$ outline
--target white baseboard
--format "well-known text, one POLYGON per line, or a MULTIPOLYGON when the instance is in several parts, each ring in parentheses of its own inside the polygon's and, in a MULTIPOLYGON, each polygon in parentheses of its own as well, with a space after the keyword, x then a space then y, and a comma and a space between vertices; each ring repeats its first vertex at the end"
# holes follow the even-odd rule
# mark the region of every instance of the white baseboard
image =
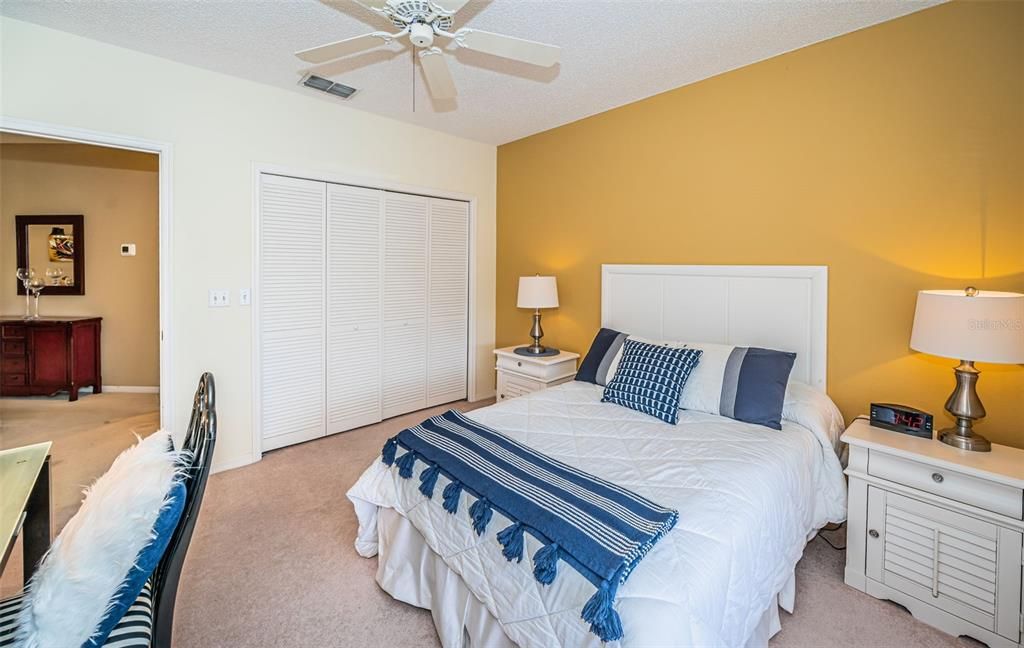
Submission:
POLYGON ((242 455, 222 461, 215 460, 211 467, 211 473, 217 473, 242 467, 256 463, 252 455, 242 455))
POLYGON ((474 403, 490 399, 495 399, 497 393, 495 387, 490 389, 477 391, 474 399, 467 401, 473 403, 474 403))
POLYGON ((109 393, 134 393, 159 394, 159 386, 129 386, 103 385, 103 391, 109 393))

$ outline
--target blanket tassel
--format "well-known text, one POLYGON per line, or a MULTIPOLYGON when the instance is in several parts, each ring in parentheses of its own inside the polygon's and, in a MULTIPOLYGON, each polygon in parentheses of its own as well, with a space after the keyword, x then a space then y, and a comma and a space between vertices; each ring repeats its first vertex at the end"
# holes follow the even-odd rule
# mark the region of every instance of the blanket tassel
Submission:
POLYGON ((492 511, 490 503, 483 496, 474 502, 469 511, 471 517, 473 521, 473 527, 479 537, 483 535, 492 516, 492 511))
POLYGON ((462 486, 460 482, 453 480, 445 487, 443 494, 443 507, 449 514, 453 514, 457 512, 460 498, 462 491, 462 486))
POLYGON ((517 563, 521 562, 523 558, 524 540, 524 529, 521 523, 517 522, 502 530, 497 535, 497 540, 503 547, 502 553, 506 560, 511 561, 515 559, 517 563))
POLYGON ((414 452, 410 450, 400 458, 396 462, 399 468, 399 474, 402 478, 409 479, 412 475, 415 464, 416 456, 414 452))
POLYGON ((622 638, 623 634, 619 615, 613 606, 614 596, 608 581, 604 581, 584 607, 582 613, 583 620, 591 624, 590 630, 605 642, 615 641, 622 638))
POLYGON ((386 465, 390 466, 394 464, 396 452, 398 447, 398 443, 396 438, 393 437, 388 439, 382 450, 381 456, 382 462, 386 465))
POLYGON ((432 498, 440 470, 436 464, 432 464, 420 473, 420 482, 419 491, 428 498, 432 498))
POLYGON ((557 574, 557 565, 559 558, 559 549, 557 543, 553 542, 544 546, 535 553, 533 558, 534 566, 534 575, 537 581, 545 585, 551 584, 554 580, 557 574))

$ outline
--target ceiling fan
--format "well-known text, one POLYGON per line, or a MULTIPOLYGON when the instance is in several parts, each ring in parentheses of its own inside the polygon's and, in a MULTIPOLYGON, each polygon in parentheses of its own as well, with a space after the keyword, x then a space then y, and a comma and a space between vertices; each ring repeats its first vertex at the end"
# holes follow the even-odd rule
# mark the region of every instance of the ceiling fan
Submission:
POLYGON ((375 0, 369 4, 354 0, 363 7, 389 20, 400 30, 394 33, 378 31, 300 51, 295 54, 301 60, 315 64, 323 64, 406 37, 418 51, 418 55, 430 93, 435 99, 452 99, 457 93, 442 49, 434 44, 437 37, 449 39, 460 47, 538 66, 549 67, 558 62, 561 47, 469 28, 451 31, 455 14, 467 4, 469 0, 375 0))

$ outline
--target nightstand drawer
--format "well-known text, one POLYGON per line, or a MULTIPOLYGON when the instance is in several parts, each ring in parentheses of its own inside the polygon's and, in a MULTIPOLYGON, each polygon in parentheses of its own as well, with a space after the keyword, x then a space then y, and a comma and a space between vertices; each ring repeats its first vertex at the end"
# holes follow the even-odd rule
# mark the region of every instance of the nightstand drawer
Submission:
POLYGON ((576 357, 570 357, 563 361, 555 363, 542 363, 534 361, 527 357, 521 358, 498 355, 496 369, 513 372, 545 381, 561 378, 574 373, 576 369, 576 357))
POLYGON ((871 450, 868 461, 868 474, 956 501, 1021 520, 1024 512, 1024 490, 1011 486, 997 483, 948 469, 936 467, 877 451, 871 450))

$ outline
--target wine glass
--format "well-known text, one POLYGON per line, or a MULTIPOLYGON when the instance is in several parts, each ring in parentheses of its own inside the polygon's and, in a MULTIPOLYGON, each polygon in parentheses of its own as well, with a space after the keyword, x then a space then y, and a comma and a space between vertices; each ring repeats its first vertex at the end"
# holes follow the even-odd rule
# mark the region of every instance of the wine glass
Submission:
POLYGON ((46 281, 38 277, 32 277, 29 281, 26 287, 27 288, 26 292, 31 292, 34 303, 34 313, 27 319, 38 320, 39 318, 39 299, 41 291, 46 287, 46 281))
POLYGON ((48 285, 54 286, 58 286, 62 285, 62 279, 65 275, 64 270, 59 267, 48 267, 45 272, 48 281, 48 285))
POLYGON ((25 319, 31 319, 31 313, 29 283, 31 279, 35 276, 35 272, 33 268, 17 268, 16 275, 18 279, 22 284, 25 291, 25 319))

